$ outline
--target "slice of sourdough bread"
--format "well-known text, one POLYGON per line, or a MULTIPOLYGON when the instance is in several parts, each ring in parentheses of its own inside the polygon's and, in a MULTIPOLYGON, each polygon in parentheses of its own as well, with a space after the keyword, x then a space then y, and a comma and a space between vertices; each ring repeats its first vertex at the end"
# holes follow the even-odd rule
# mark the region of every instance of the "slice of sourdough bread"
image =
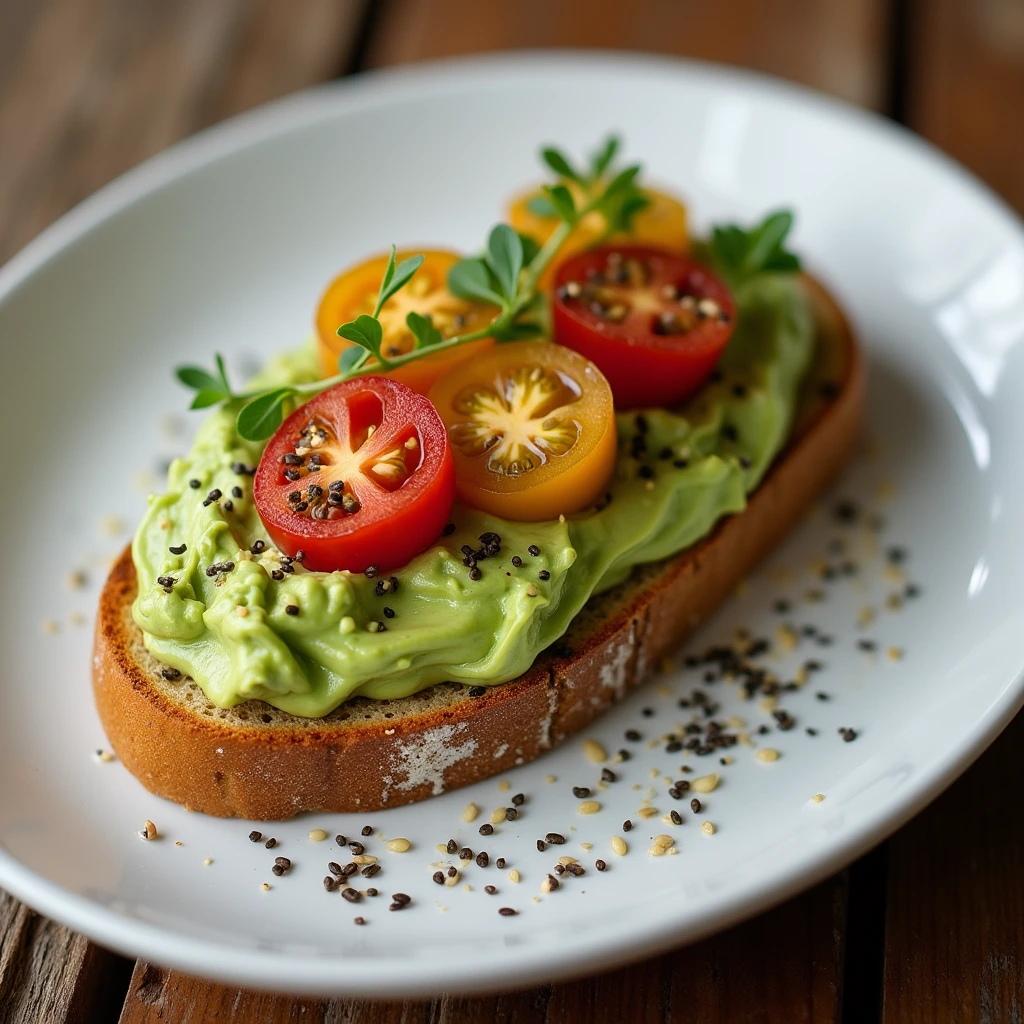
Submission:
POLYGON ((150 791, 210 815, 283 820, 303 811, 368 811, 415 801, 489 777, 531 760, 584 726, 637 685, 715 609, 757 562, 781 540, 850 454, 858 436, 864 389, 863 360, 841 311, 821 286, 807 279, 819 329, 815 363, 805 383, 792 438, 741 514, 723 519, 708 537, 673 559, 637 568, 626 583, 589 601, 560 642, 542 654, 525 675, 471 698, 469 688, 447 683, 397 701, 350 700, 322 719, 301 719, 254 700, 227 711, 214 706, 191 679, 164 680, 130 614, 137 585, 129 549, 114 566, 101 597, 95 639, 93 682, 99 714, 117 756, 150 791))

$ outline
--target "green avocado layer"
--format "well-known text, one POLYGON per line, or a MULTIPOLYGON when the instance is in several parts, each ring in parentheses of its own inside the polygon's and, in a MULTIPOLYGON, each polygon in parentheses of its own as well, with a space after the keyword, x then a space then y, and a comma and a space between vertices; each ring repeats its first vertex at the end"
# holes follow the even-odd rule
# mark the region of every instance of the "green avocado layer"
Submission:
MULTIPOLYGON (((399 588, 376 596, 379 581, 346 572, 307 572, 298 564, 278 581, 270 575, 281 564, 251 501, 251 479, 232 466, 257 464, 263 446, 241 440, 234 427, 236 408, 217 410, 203 424, 189 454, 171 464, 166 494, 152 497, 132 544, 139 591, 132 613, 153 656, 194 678, 212 702, 226 708, 256 697, 297 716, 321 717, 355 694, 380 700, 404 697, 444 680, 488 686, 512 680, 528 669, 539 652, 559 638, 590 596, 625 580, 634 566, 677 554, 707 534, 721 516, 740 511, 785 442, 795 411, 799 386, 811 360, 815 325, 798 277, 761 274, 739 289, 739 323, 720 364, 721 379, 705 387, 683 411, 617 415, 621 447, 608 505, 561 521, 515 524, 458 505, 452 515, 456 530, 394 573, 399 588), (501 535, 501 555, 481 562, 482 579, 471 581, 460 549, 488 531, 501 535), (208 566, 233 561, 233 570, 208 576, 208 566), (640 433, 647 453, 643 462, 634 456, 640 433), (267 550, 255 557, 248 550, 260 538, 267 550), (214 488, 223 492, 220 500, 205 501, 214 488), (188 549, 179 556, 169 550, 183 543, 188 549)), ((259 383, 315 380, 318 367, 311 346, 271 362, 259 383)))

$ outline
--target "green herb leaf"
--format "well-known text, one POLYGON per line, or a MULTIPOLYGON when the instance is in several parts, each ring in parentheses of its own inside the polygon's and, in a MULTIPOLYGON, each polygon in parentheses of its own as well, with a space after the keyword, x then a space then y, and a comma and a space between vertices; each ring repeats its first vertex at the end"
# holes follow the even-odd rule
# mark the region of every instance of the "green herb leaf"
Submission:
POLYGON ((618 202, 611 203, 606 215, 608 233, 629 233, 632 229, 632 222, 635 215, 641 210, 650 205, 650 199, 640 191, 635 191, 622 196, 618 202))
POLYGON ((562 152, 552 147, 544 147, 541 152, 541 157, 551 170, 560 177, 583 184, 583 178, 572 166, 562 152))
POLYGON ((431 318, 410 310, 406 318, 406 323, 416 342, 416 348, 429 347, 440 343, 444 340, 442 334, 433 324, 431 318))
POLYGON ((270 437, 282 422, 284 404, 292 394, 291 388, 282 388, 259 395, 242 407, 237 418, 237 428, 240 435, 246 440, 259 441, 270 437))
POLYGON ((518 321, 496 329, 492 332, 492 336, 499 342, 509 342, 533 339, 542 336, 544 332, 540 324, 528 321, 518 321))
POLYGON ((620 138, 611 134, 605 141, 603 146, 591 159, 591 172, 592 180, 599 180, 611 165, 620 147, 620 138))
POLYGON ((799 258, 783 246, 793 224, 792 211, 780 210, 768 214, 761 223, 748 231, 734 224, 714 226, 708 247, 711 260, 720 271, 734 286, 762 271, 797 272, 801 266, 799 258))
POLYGON ((489 234, 486 261, 498 284, 504 297, 509 301, 513 299, 518 289, 518 282, 523 263, 523 248, 521 240, 516 231, 506 224, 498 223, 489 234))
POLYGON ((338 368, 341 373, 346 374, 364 361, 367 351, 359 346, 352 346, 346 348, 339 357, 338 362, 338 368))
POLYGON ((220 380, 202 368, 194 366, 181 366, 176 369, 175 374, 178 380, 188 388, 198 391, 208 390, 220 393, 222 397, 226 397, 229 392, 222 384, 220 380))
POLYGON ((555 208, 548 197, 544 195, 536 195, 529 198, 526 203, 526 208, 532 213, 537 216, 545 218, 553 218, 558 216, 557 212, 555 208))
POLYGON ((462 259, 449 270, 447 281, 448 287, 452 294, 462 298, 480 300, 498 305, 504 305, 504 299, 496 290, 486 263, 480 258, 462 259))
POLYGON ((223 356, 219 353, 215 353, 215 361, 220 381, 223 387, 223 391, 228 395, 232 394, 230 385, 228 381, 223 356))
MULTIPOLYGON (((382 287, 378 297, 376 310, 377 314, 385 302, 401 289, 409 280, 423 263, 424 255, 415 255, 404 260, 393 269, 393 274, 387 285, 382 287)), ((392 259, 394 255, 394 247, 393 246, 392 259)))
POLYGON ((354 321, 343 324, 337 328, 337 334, 343 338, 361 346, 379 358, 382 339, 382 328, 380 323, 377 319, 363 313, 354 321))
POLYGON ((545 186, 545 191, 558 216, 569 224, 574 224, 576 220, 576 206, 572 194, 566 186, 561 185, 545 186))
POLYGON ((608 185, 603 194, 603 200, 610 200, 617 197, 628 191, 636 188, 634 182, 641 170, 640 165, 631 165, 618 173, 608 185))
POLYGON ((394 274, 396 255, 396 245, 392 243, 379 290, 374 312, 374 317, 378 314, 382 305, 385 300, 384 296, 388 287, 392 280, 394 274))
POLYGON ((220 390, 202 389, 196 393, 192 402, 189 407, 192 410, 198 410, 212 406, 224 400, 227 396, 220 390))
POLYGON ((523 250, 523 264, 527 266, 530 264, 540 251, 541 247, 539 242, 530 235, 519 233, 520 240, 523 250))

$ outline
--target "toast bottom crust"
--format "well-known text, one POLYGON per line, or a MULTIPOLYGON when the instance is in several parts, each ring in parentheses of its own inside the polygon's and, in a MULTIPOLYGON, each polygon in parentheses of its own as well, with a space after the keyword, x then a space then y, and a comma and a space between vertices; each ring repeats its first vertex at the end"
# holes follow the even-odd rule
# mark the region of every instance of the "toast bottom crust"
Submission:
POLYGON ((94 647, 93 682, 97 708, 113 749, 128 769, 153 793, 214 816, 281 821, 304 811, 335 812, 369 811, 408 803, 479 781, 529 761, 582 728, 635 687, 712 612, 764 555, 776 546, 848 458, 858 438, 864 394, 864 363, 842 314, 820 286, 809 285, 831 364, 817 381, 841 382, 826 401, 815 396, 805 407, 793 439, 740 514, 724 518, 706 539, 669 561, 638 570, 629 582, 589 603, 561 642, 542 654, 525 675, 470 699, 467 688, 448 683, 397 702, 349 701, 323 719, 297 719, 254 700, 227 712, 213 706, 191 680, 164 681, 130 615, 137 587, 129 548, 119 556, 101 596, 94 647))

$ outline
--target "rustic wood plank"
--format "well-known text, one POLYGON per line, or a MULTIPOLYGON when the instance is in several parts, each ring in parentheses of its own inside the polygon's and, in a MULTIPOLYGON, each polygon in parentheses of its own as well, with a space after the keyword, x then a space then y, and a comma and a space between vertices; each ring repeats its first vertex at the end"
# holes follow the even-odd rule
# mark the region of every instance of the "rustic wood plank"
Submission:
POLYGON ((885 961, 884 1014, 885 1024, 951 1024, 963 1021, 1020 1021, 1024 1013, 1024 814, 1014 796, 1024 787, 1024 763, 1020 754, 1024 741, 1024 716, 1018 716, 991 749, 946 793, 890 840, 885 961))
POLYGON ((1021 112, 1024 99, 1024 4, 1019 0, 931 0, 927 5, 910 5, 916 15, 909 26, 909 80, 907 84, 908 124, 972 169, 1019 210, 1024 212, 1024 119, 1021 112))
POLYGON ((508 47, 575 46, 645 50, 722 61, 778 74, 876 109, 884 105, 887 90, 885 52, 888 0, 718 0, 650 0, 646 3, 623 3, 618 0, 529 0, 483 7, 475 0, 389 0, 369 53, 369 63, 381 65, 508 47))
POLYGON ((300 1017, 311 1024, 356 1021, 367 1024, 474 1024, 485 1019, 519 1024, 670 1024, 677 1021, 828 1024, 839 1020, 846 879, 839 875, 803 896, 712 939, 641 964, 567 984, 546 986, 531 991, 476 998, 443 996, 429 1002, 373 1003, 356 1000, 301 1000, 220 986, 139 963, 134 973, 120 1024, 154 1024, 158 1021, 195 1024, 209 1020, 283 1022, 300 1017))
POLYGON ((138 3, 133 0, 49 0, 36 6, 29 0, 19 0, 0 21, 0 30, 9 26, 17 41, 0 33, 0 262, 65 210, 122 171, 198 129, 262 101, 335 76, 347 63, 367 0, 296 0, 284 5, 275 0, 187 0, 138 3))
POLYGON ((130 962, 96 946, 84 938, 38 915, 0 890, 0 1024, 86 1024, 115 1019, 131 969, 130 962))

